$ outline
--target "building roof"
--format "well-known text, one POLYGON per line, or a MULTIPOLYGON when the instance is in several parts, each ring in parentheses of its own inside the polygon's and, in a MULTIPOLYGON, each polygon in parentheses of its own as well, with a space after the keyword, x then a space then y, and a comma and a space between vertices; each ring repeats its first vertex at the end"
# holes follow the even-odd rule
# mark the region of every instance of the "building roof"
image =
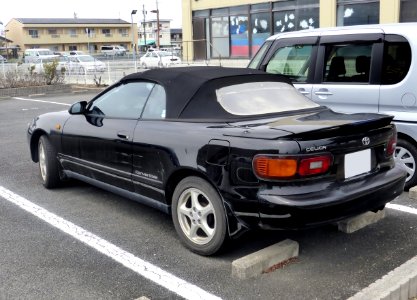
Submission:
POLYGON ((170 30, 171 34, 182 34, 182 29, 180 28, 171 28, 170 30))
POLYGON ((79 18, 16 18, 14 19, 23 24, 130 24, 130 23, 121 19, 101 19, 79 18))
POLYGON ((0 37, 0 41, 9 43, 13 42, 13 41, 7 38, 5 38, 1 36, 0 37))

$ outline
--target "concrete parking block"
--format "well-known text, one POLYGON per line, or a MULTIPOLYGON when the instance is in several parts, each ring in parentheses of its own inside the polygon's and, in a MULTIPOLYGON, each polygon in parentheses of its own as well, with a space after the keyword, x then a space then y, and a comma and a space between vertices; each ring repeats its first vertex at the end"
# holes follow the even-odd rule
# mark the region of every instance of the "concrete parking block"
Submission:
POLYGON ((343 232, 346 233, 352 233, 369 225, 377 222, 385 217, 385 210, 379 210, 379 211, 375 213, 370 211, 365 213, 345 220, 338 222, 337 221, 338 229, 338 230, 343 232))
POLYGON ((245 279, 257 276, 268 270, 273 270, 273 267, 284 263, 292 258, 298 257, 299 251, 299 244, 291 240, 287 239, 278 243, 236 260, 232 262, 232 276, 241 279, 245 279))
POLYGON ((415 186, 409 189, 409 198, 416 200, 417 200, 417 186, 415 186))

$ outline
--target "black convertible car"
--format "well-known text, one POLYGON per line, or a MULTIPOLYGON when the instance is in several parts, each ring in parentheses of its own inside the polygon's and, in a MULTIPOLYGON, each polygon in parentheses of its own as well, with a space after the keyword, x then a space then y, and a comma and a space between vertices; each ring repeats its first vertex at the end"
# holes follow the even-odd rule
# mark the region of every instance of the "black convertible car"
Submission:
POLYGON ((172 214, 173 222, 182 242, 191 250, 203 255, 210 255, 218 251, 227 239, 235 237, 249 228, 278 229, 299 229, 333 222, 371 210, 375 212, 402 193, 406 174, 394 161, 393 154, 396 144, 396 131, 390 116, 375 114, 341 114, 316 104, 298 93, 285 78, 255 70, 212 67, 191 67, 152 70, 127 76, 89 101, 76 103, 67 111, 48 113, 35 118, 29 125, 28 136, 32 161, 39 162, 42 183, 47 188, 53 188, 66 178, 76 178, 172 214))

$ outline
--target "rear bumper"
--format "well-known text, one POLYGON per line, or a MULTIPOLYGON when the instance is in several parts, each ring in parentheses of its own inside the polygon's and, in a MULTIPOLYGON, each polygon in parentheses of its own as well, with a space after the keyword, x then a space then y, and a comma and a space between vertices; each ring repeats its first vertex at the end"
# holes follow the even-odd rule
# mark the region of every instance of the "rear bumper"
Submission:
POLYGON ((281 187, 275 187, 260 190, 258 196, 260 207, 260 220, 259 227, 266 229, 299 229, 316 226, 341 220, 364 212, 383 208, 385 204, 399 196, 403 191, 406 175, 405 171, 397 164, 394 168, 382 173, 371 176, 364 180, 351 181, 340 183, 323 184, 319 190, 315 187, 313 192, 306 190, 300 194, 300 187, 293 186, 284 191, 281 187))

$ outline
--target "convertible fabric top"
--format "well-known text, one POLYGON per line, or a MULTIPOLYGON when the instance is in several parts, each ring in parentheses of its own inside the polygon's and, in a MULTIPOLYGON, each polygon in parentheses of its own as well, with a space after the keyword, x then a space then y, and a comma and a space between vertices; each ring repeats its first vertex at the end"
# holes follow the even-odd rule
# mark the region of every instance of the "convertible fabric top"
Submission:
POLYGON ((175 68, 153 69, 140 73, 136 73, 128 75, 121 80, 121 82, 144 80, 155 82, 163 86, 165 89, 167 97, 166 118, 173 119, 183 118, 192 119, 229 119, 234 117, 225 111, 216 100, 215 90, 226 85, 235 84, 246 82, 269 81, 285 82, 292 85, 286 77, 267 73, 263 71, 245 68, 205 67, 179 67, 175 68))

